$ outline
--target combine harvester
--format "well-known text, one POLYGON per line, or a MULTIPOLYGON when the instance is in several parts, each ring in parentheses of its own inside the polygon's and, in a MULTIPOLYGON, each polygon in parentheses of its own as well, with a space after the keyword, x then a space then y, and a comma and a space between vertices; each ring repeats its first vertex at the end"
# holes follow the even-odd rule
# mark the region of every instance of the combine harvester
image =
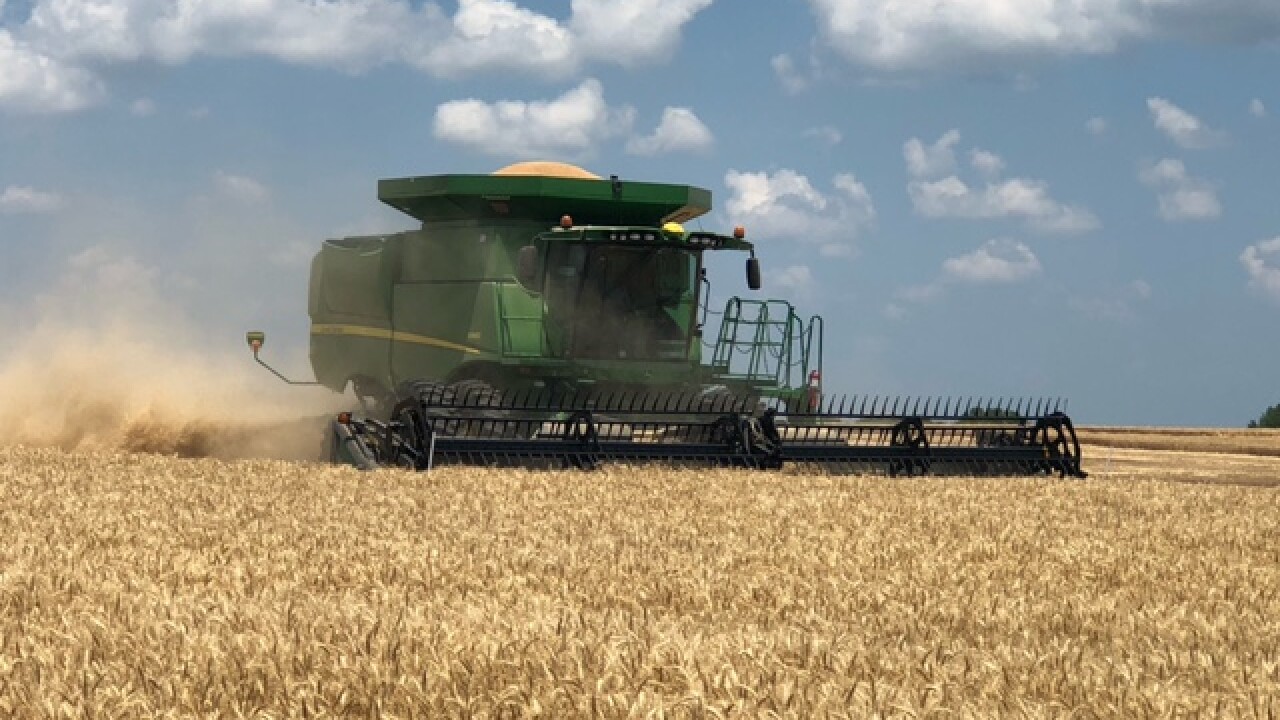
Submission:
MULTIPOLYGON (((454 464, 592 468, 603 462, 653 462, 767 469, 795 464, 842 472, 999 475, 1048 474, 1082 477, 1079 442, 1061 402, 825 397, 821 393, 823 324, 820 317, 802 318, 787 301, 729 298, 722 312, 711 311, 704 259, 708 252, 746 252, 746 282, 751 291, 761 289, 760 265, 742 227, 729 234, 686 230, 682 224, 711 210, 711 194, 698 187, 602 179, 572 165, 521 162, 490 175, 444 175, 379 181, 379 199, 422 222, 420 230, 326 241, 313 261, 310 281, 311 361, 317 384, 341 393, 350 385, 362 407, 362 416, 342 412, 331 424, 330 459, 367 468, 454 464)), ((258 362, 289 383, 259 357, 265 335, 251 331, 247 339, 258 362)))

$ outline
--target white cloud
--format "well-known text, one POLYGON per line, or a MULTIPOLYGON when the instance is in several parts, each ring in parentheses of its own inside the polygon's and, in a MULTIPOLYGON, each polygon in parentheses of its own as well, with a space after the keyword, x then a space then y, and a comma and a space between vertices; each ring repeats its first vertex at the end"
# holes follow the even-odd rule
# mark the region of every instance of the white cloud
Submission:
POLYGON ((773 70, 780 83, 787 92, 794 94, 804 91, 809 85, 809 80, 802 72, 797 69, 795 62, 790 55, 784 53, 772 57, 770 63, 773 70))
POLYGON ((874 224, 876 213, 872 199, 865 187, 851 174, 839 174, 832 179, 833 192, 823 193, 816 189, 807 177, 789 169, 782 169, 775 172, 741 172, 730 169, 725 176, 725 184, 731 194, 724 207, 732 223, 746 225, 750 237, 788 239, 817 246, 823 256, 849 256, 855 252, 854 243, 861 232, 874 224))
POLYGON ((945 260, 943 264, 943 276, 956 281, 975 284, 998 283, 1014 283, 1041 273, 1041 265, 1031 250, 1023 243, 1005 239, 992 239, 971 253, 945 260))
POLYGON ((1038 275, 1043 271, 1039 260, 1026 244, 1006 238, 988 240, 970 253, 944 259, 939 277, 928 283, 901 287, 894 294, 895 299, 883 308, 884 315, 891 320, 900 320, 909 315, 909 306, 932 303, 946 296, 950 288, 961 285, 1015 284, 1038 275))
POLYGON ((907 189, 916 212, 927 217, 938 218, 988 219, 1017 218, 1025 220, 1031 228, 1041 232, 1076 233, 1089 231, 1098 227, 1099 223, 1093 213, 1084 208, 1062 204, 1052 198, 1045 183, 1024 178, 998 179, 1004 167, 1004 161, 993 153, 975 149, 971 154, 971 164, 987 178, 981 187, 971 186, 954 173, 956 169, 955 149, 960 139, 959 131, 950 130, 929 147, 917 138, 912 138, 904 144, 904 158, 910 179, 907 189))
POLYGON ((843 134, 836 128, 829 125, 807 128, 803 133, 805 137, 812 137, 817 139, 826 145, 833 146, 840 144, 843 140, 843 134))
POLYGON ((147 117, 153 115, 157 109, 154 101, 148 98, 140 98, 130 103, 130 113, 137 117, 147 117))
POLYGON ((985 176, 992 177, 1000 175, 1004 168, 1004 162, 998 155, 981 149, 972 149, 970 156, 970 161, 973 168, 985 176))
POLYGON ((1221 215, 1222 208, 1212 184, 1189 175, 1183 163, 1178 159, 1166 158, 1142 168, 1139 173, 1139 178, 1143 184, 1157 191, 1160 217, 1167 221, 1200 220, 1214 219, 1221 215))
POLYGON ((84 70, 65 64, 15 39, 6 28, 0 28, 0 101, 0 105, 31 112, 64 112, 78 110, 96 101, 102 94, 101 84, 84 70))
POLYGON ((989 219, 1023 218, 1032 229, 1042 232, 1071 234, 1091 231, 1099 226, 1099 221, 1093 213, 1084 208, 1061 204, 1050 197, 1046 184, 1034 180, 1015 178, 999 182, 991 182, 980 188, 971 187, 955 175, 935 181, 914 181, 908 184, 908 193, 918 214, 934 218, 989 219))
POLYGON ((573 0, 569 17, 562 20, 509 0, 460 0, 451 16, 438 3, 403 0, 113 0, 35 0, 27 21, 0 32, 0 104, 26 109, 72 111, 96 100, 103 93, 94 72, 106 66, 134 62, 183 63, 200 56, 230 57, 259 56, 290 63, 358 72, 380 64, 403 63, 433 75, 451 77, 475 72, 504 70, 565 78, 591 61, 625 66, 671 59, 685 25, 712 0, 573 0))
POLYGON ((48 213, 58 210, 62 205, 62 198, 54 193, 37 190, 31 187, 10 185, 4 188, 0 195, 0 213, 14 214, 23 213, 48 213))
POLYGON ((764 279, 767 286, 775 290, 778 296, 801 302, 808 302, 816 296, 816 286, 811 268, 806 265, 791 265, 772 271, 766 271, 764 279))
POLYGON ((253 203, 264 201, 269 198, 270 192, 263 184, 249 177, 227 173, 218 169, 214 175, 214 183, 218 191, 231 198, 240 202, 253 203))
POLYGON ((577 62, 572 33, 553 18, 537 13, 505 0, 460 0, 458 12, 452 19, 452 32, 414 61, 422 69, 440 75, 455 75, 473 71, 498 67, 533 69, 559 74, 571 71, 577 62))
POLYGON ((1205 125, 1200 119, 1163 98, 1154 97, 1147 100, 1147 104, 1156 128, 1167 136, 1180 147, 1187 149, 1201 149, 1220 144, 1225 138, 1224 134, 1205 125))
POLYGON ((1280 302, 1280 236, 1248 247, 1241 254, 1239 258, 1249 277, 1249 284, 1256 290, 1280 302))
POLYGON ((1086 121, 1085 126, 1089 133, 1095 136, 1100 136, 1106 134, 1108 127, 1108 121, 1104 118, 1099 116, 1095 116, 1086 121))
POLYGON ((667 107, 658 126, 652 134, 642 137, 633 137, 626 143, 626 151, 633 154, 642 155, 688 151, 703 152, 710 149, 714 142, 714 138, 712 134, 691 109, 680 107, 667 107))
POLYGON ((606 104, 601 83, 589 77, 577 87, 550 101, 503 101, 489 103, 476 99, 457 100, 444 103, 437 108, 434 121, 434 133, 437 138, 496 156, 519 158, 552 157, 583 157, 591 154, 599 142, 607 138, 630 133, 634 118, 634 109, 629 107, 611 108, 606 104))
POLYGON ((218 2, 164 2, 160 0, 39 0, 25 29, 30 37, 56 56, 89 62, 117 62, 147 59, 177 64, 199 55, 226 56, 259 55, 294 63, 356 69, 414 54, 424 43, 439 44, 448 30, 446 20, 433 3, 416 10, 402 0, 335 0, 323 3, 300 0, 222 0, 218 2))
POLYGON ((1250 101, 1249 110, 1250 114, 1256 117, 1261 118, 1267 116, 1267 109, 1264 103, 1259 98, 1255 98, 1250 101))
POLYGON ((959 142, 961 137, 958 130, 952 129, 943 134, 936 142, 927 147, 917 138, 912 138, 904 144, 904 155, 909 175, 915 178, 937 177, 956 171, 955 147, 959 142))
POLYGON ((696 14, 711 5, 712 0, 572 0, 569 27, 579 42, 583 54, 592 58, 629 65, 669 58, 678 44, 683 26, 690 22, 696 14))
POLYGON ((854 63, 883 71, 955 70, 970 67, 1018 67, 1017 59, 1106 54, 1139 42, 1168 38, 1251 44, 1280 38, 1280 5, 1266 0, 1223 0, 1217 3, 1200 0, 1041 0, 1018 2, 1002 0, 949 0, 943 3, 902 0, 808 0, 818 20, 820 34, 829 46, 854 63))

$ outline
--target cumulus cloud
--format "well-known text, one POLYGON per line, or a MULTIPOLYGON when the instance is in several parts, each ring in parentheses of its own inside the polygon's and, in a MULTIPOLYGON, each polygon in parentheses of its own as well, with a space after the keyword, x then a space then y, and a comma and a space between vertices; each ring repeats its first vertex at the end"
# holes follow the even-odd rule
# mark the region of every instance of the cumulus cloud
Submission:
POLYGON ((970 156, 970 161, 973 168, 985 176, 998 176, 1004 170, 1004 162, 998 155, 981 149, 972 149, 970 156))
POLYGON ((1088 132, 1095 136, 1100 136, 1106 134, 1108 127, 1108 123, 1106 119, 1099 116, 1095 116, 1086 121, 1085 126, 1088 132))
POLYGON ((536 68, 555 73, 565 73, 572 69, 576 60, 571 32, 554 19, 503 0, 460 0, 458 11, 451 21, 452 31, 440 43, 433 43, 429 50, 413 60, 417 66, 434 74, 453 75, 494 67, 536 68))
POLYGON ((664 111, 660 123, 653 133, 642 137, 633 137, 626 143, 626 151, 633 154, 642 155, 689 151, 703 152, 711 148, 714 142, 714 138, 711 132, 701 121, 691 109, 682 107, 666 107, 664 111))
POLYGON ((96 101, 103 93, 101 84, 86 71, 66 64, 15 39, 7 29, 0 27, 0 102, 0 108, 7 107, 29 112, 64 112, 78 110, 96 101))
POLYGON ((1249 284, 1255 290, 1280 302, 1280 236, 1248 247, 1241 254, 1239 258, 1249 277, 1249 284))
POLYGON ((577 40, 583 54, 589 57, 629 65, 669 58, 676 48, 683 27, 694 18, 696 14, 710 5, 713 0, 571 0, 571 16, 568 26, 577 40))
POLYGON ((1042 274, 1041 262, 1025 243, 1006 238, 990 239, 971 252, 945 259, 942 264, 940 274, 931 282, 903 287, 895 292, 894 299, 882 309, 888 319, 900 320, 909 315, 908 307, 931 303, 945 297, 953 286, 963 286, 1016 284, 1042 274))
POLYGON ((956 176, 950 176, 936 181, 913 181, 907 188, 917 213, 933 218, 988 219, 1015 218, 1024 219, 1033 230, 1052 233, 1080 233, 1096 229, 1100 224, 1094 214, 1085 208, 1064 205, 1054 200, 1043 182, 1021 178, 1015 178, 995 183, 989 183, 980 188, 972 187, 956 176))
POLYGON ((1200 119, 1169 101, 1158 97, 1147 99, 1147 105, 1156 128, 1168 137, 1180 147, 1187 149, 1202 149, 1220 144, 1225 138, 1224 134, 1205 125, 1200 119))
POLYGON ((1249 113, 1255 117, 1261 118, 1267 116, 1267 109, 1264 103, 1258 97, 1251 100, 1249 107, 1249 113))
POLYGON ((1024 178, 999 179, 1005 163, 998 155, 976 149, 971 156, 971 164, 987 178, 979 185, 971 185, 956 174, 955 149, 960 139, 959 131, 952 130, 928 147, 916 137, 904 143, 904 157, 910 179, 907 188, 917 214, 933 218, 991 219, 1011 218, 1024 220, 1032 230, 1055 233, 1077 233, 1090 231, 1100 226, 1097 217, 1085 208, 1063 204, 1052 198, 1045 182, 1024 178))
POLYGON ((62 204, 62 200, 60 196, 54 193, 38 190, 31 187, 9 185, 0 194, 0 213, 12 214, 27 213, 48 213, 58 210, 62 204))
POLYGON ((922 141, 913 137, 904 144, 904 155, 909 175, 916 178, 941 176, 955 171, 956 166, 955 149, 961 138, 959 131, 952 129, 943 134, 936 142, 928 146, 924 145, 922 141))
POLYGON ((1037 258, 1025 244, 1007 239, 994 239, 988 241, 971 253, 946 259, 943 264, 943 273, 945 277, 961 282, 977 284, 1018 282, 1040 273, 1041 266, 1037 258))
POLYGON ((901 0, 808 0, 818 22, 820 35, 831 48, 852 62, 881 71, 944 71, 977 66, 990 67, 1008 66, 1010 60, 1111 53, 1123 47, 1156 39, 1171 39, 1249 44, 1280 38, 1280 4, 1258 0, 1223 0, 1211 3, 1200 0, 1043 0, 1036 2, 1009 2, 994 0, 950 0, 944 3, 908 2, 901 0))
MULTIPOLYGON (((90 63, 132 61, 146 59, 178 64, 200 55, 225 56, 259 55, 293 63, 355 69, 415 54, 425 41, 441 42, 448 31, 447 21, 433 3, 416 10, 402 0, 335 0, 331 2, 310 2, 303 0, 231 0, 171 3, 158 0, 99 0, 90 3, 65 0, 38 0, 24 29, 26 35, 58 57, 90 63)), ((463 0, 459 15, 470 2, 463 0)))
POLYGON ((403 63, 435 76, 450 77, 477 72, 501 70, 564 77, 593 62, 625 65, 668 60, 676 49, 684 26, 712 0, 573 0, 568 18, 560 19, 509 0, 460 0, 451 16, 437 3, 393 0, 193 0, 177 3, 160 0, 35 0, 26 21, 0 30, 0 104, 25 109, 72 111, 101 97, 102 85, 94 73, 105 66, 136 62, 183 63, 195 57, 266 57, 289 63, 358 72, 380 64, 403 63))
POLYGON ((634 120, 634 109, 629 107, 611 108, 606 104, 601 83, 589 77, 577 87, 552 100, 544 101, 502 101, 491 103, 476 99, 457 100, 444 103, 437 108, 434 121, 434 134, 439 139, 465 146, 490 155, 517 158, 528 158, 552 156, 577 158, 590 155, 601 140, 629 133, 634 120))
POLYGON ((832 179, 832 191, 826 193, 818 191, 806 176, 789 169, 782 169, 775 172, 742 172, 732 169, 725 174, 725 184, 730 194, 725 206, 730 222, 746 225, 752 236, 786 239, 817 246, 823 256, 851 256, 855 250, 855 242, 859 235, 874 224, 876 213, 872 199, 865 187, 853 174, 839 174, 832 179))
POLYGON ((1160 217, 1166 221, 1207 220, 1219 217, 1223 210, 1213 186, 1204 180, 1191 176, 1181 160, 1166 158, 1139 169, 1139 178, 1143 184, 1157 191, 1160 217))

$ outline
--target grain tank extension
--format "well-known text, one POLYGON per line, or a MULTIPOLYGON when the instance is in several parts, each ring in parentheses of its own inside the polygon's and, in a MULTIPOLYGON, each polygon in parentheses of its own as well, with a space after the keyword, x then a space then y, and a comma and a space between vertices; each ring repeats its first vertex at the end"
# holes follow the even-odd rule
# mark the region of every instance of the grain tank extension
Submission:
MULTIPOLYGON (((996 402, 822 397, 823 322, 819 316, 802 317, 789 302, 732 296, 713 310, 704 260, 710 252, 743 253, 748 290, 761 288, 761 267, 742 227, 726 234, 685 229, 687 223, 711 210, 711 192, 694 186, 603 179, 572 165, 522 162, 489 175, 444 175, 381 180, 378 198, 422 223, 416 231, 326 240, 312 263, 310 283, 311 361, 317 383, 339 392, 350 388, 362 404, 362 414, 343 413, 331 424, 331 458, 365 467, 402 466, 423 469, 439 463, 592 467, 604 461, 655 461, 766 468, 795 463, 912 475, 930 472, 1081 474, 1075 433, 1057 401, 996 402)), ((265 337, 254 331, 248 341, 257 358, 265 337)))

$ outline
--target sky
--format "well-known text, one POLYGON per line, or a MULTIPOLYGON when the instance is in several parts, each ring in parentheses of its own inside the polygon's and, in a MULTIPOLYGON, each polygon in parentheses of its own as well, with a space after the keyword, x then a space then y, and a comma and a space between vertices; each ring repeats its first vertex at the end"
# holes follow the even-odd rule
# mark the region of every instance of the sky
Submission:
MULTIPOLYGON (((0 328, 19 353, 23 330, 55 310, 89 326, 147 314, 160 341, 211 349, 242 348, 244 329, 266 330, 270 354, 295 375, 306 376, 308 262, 323 238, 413 228, 413 221, 377 203, 377 178, 448 173, 485 173, 519 160, 555 159, 631 180, 696 184, 713 191, 715 208, 695 226, 720 231, 743 224, 763 263, 765 295, 826 319, 824 381, 828 393, 1062 397, 1078 424, 1242 426, 1280 398, 1280 10, 1276 0, 777 0, 574 0, 570 2, 335 0, 0 0, 0 328)), ((739 255, 715 259, 711 273, 717 299, 749 293, 739 255)))

